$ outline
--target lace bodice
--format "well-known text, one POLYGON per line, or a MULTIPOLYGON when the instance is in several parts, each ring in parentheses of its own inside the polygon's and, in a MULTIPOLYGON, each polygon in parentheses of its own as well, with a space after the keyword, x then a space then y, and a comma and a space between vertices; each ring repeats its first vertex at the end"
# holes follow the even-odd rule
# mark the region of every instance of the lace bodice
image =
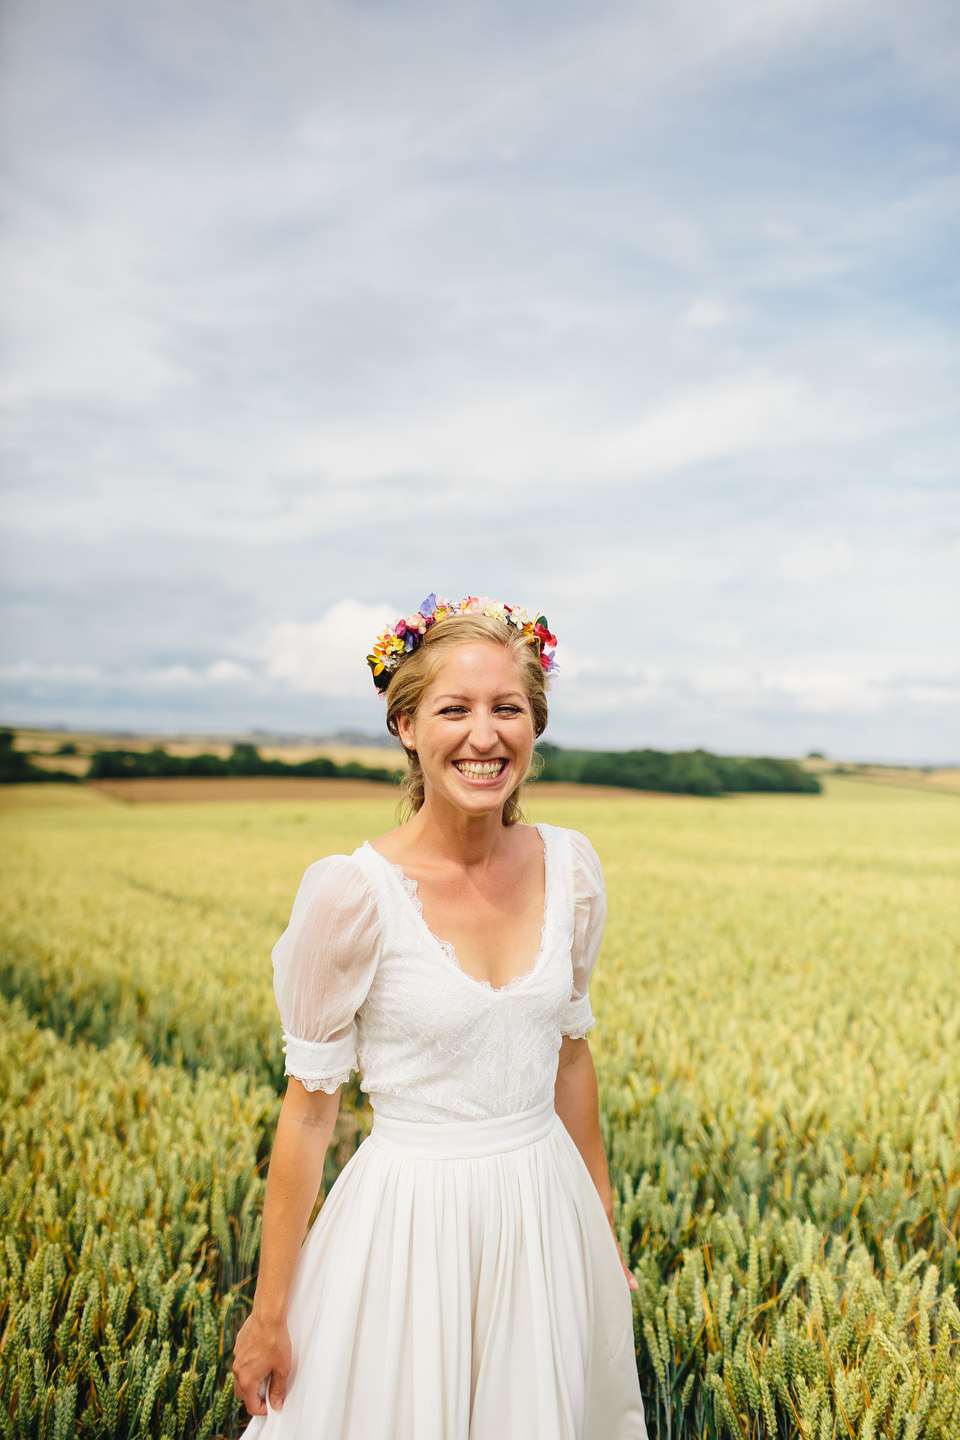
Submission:
POLYGON ((286 1071, 312 1089, 335 1090, 356 1067, 377 1114, 399 1119, 427 1121, 504 1116, 537 1106, 552 1097, 561 1035, 582 1036, 593 1024, 587 989, 605 920, 605 894, 599 861, 589 842, 577 832, 539 825, 545 852, 545 902, 540 950, 530 970, 499 989, 462 971, 452 947, 432 934, 424 920, 414 882, 366 843, 350 856, 331 856, 309 867, 299 888, 289 926, 274 948, 275 988, 286 1041, 286 1071))

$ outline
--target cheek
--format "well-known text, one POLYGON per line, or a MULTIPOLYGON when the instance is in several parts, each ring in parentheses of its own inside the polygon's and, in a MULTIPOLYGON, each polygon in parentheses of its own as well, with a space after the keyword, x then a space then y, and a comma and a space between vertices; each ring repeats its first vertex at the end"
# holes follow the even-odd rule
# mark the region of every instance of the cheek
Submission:
POLYGON ((532 747, 535 743, 536 739, 535 727, 532 719, 527 719, 524 723, 518 724, 513 733, 513 741, 517 748, 528 746, 532 747))

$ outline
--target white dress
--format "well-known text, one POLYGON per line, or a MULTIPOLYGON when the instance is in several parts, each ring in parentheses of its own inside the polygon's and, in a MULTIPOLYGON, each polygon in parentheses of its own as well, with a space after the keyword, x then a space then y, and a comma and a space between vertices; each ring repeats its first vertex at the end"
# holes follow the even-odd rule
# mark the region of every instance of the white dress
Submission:
POLYGON ((287 1071, 311 1089, 335 1090, 356 1067, 374 1110, 374 1127, 332 1187, 300 1253, 287 1309, 294 1359, 283 1409, 252 1420, 245 1434, 265 1440, 645 1440, 629 1291, 598 1194, 573 1142, 552 1108, 560 1036, 582 1036, 593 1025, 587 986, 604 925, 605 899, 601 866, 589 842, 576 832, 540 825, 545 852, 546 890, 541 948, 531 969, 501 990, 469 977, 424 922, 414 883, 366 843, 351 856, 329 856, 306 871, 288 927, 274 950, 275 986, 286 1038, 287 1071))

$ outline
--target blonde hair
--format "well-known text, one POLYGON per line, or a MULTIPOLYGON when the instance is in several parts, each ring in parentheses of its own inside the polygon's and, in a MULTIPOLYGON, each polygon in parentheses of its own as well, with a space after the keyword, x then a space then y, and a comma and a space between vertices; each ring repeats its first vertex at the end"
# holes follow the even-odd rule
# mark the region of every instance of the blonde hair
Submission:
MULTIPOLYGON (((457 646, 473 642, 494 643, 508 651, 516 663, 531 709, 536 738, 542 735, 547 725, 548 713, 545 676, 536 647, 522 637, 514 627, 503 621, 476 613, 450 615, 425 633, 417 648, 398 665, 385 691, 387 708, 386 723, 390 733, 399 739, 398 718, 402 713, 414 718, 425 693, 436 677, 445 653, 457 646)), ((403 793, 399 809, 402 818, 420 811, 424 802, 424 778, 417 751, 406 749, 408 769, 401 783, 403 793)), ((512 825, 523 818, 520 805, 522 781, 507 799, 503 811, 503 825, 512 825)), ((535 773, 537 766, 534 762, 529 773, 535 773)))

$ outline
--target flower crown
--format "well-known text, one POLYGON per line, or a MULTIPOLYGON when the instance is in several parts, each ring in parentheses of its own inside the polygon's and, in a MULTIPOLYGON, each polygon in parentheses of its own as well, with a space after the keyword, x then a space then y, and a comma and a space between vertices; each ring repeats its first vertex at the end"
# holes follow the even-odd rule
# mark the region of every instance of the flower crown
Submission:
POLYGON ((441 621, 458 614, 476 614, 499 620, 515 627, 526 641, 534 646, 545 674, 550 675, 558 669, 553 654, 557 638, 550 632, 544 615, 532 621, 522 608, 471 596, 454 604, 431 593, 422 603, 418 612, 410 616, 402 617, 392 626, 388 626, 377 639, 367 660, 372 671, 375 687, 381 692, 385 691, 393 674, 403 659, 417 648, 428 631, 441 621))

